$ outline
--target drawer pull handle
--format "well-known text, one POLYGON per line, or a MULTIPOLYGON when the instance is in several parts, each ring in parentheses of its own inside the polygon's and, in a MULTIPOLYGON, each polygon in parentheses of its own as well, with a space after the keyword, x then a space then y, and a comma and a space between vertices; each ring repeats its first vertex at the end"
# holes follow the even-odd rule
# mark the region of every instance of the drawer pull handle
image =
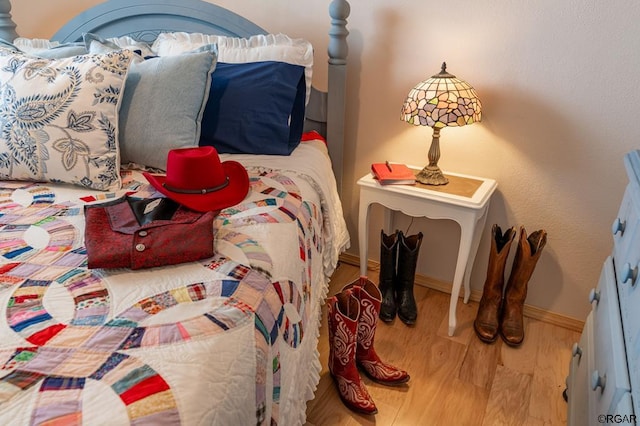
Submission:
POLYGON ((616 218, 613 223, 612 226, 612 234, 614 235, 619 232, 620 232, 620 236, 623 236, 625 228, 626 222, 627 221, 621 221, 620 218, 616 218))
POLYGON ((574 357, 574 359, 577 355, 580 359, 581 357, 583 352, 581 348, 579 347, 578 343, 574 343, 572 349, 572 357, 574 357))
POLYGON ((590 293, 589 294, 589 301, 591 305, 595 300, 596 304, 599 303, 600 299, 600 293, 599 291, 595 289, 591 289, 590 293))
POLYGON ((623 269, 621 275, 621 281, 624 285, 625 284, 630 280, 632 285, 635 285, 635 283, 638 273, 638 267, 631 268, 631 267, 630 263, 625 263, 622 268, 623 269))
POLYGON ((594 370, 591 377, 591 386, 593 391, 596 391, 597 388, 600 387, 602 392, 604 391, 606 383, 606 377, 604 376, 600 376, 598 370, 594 370))

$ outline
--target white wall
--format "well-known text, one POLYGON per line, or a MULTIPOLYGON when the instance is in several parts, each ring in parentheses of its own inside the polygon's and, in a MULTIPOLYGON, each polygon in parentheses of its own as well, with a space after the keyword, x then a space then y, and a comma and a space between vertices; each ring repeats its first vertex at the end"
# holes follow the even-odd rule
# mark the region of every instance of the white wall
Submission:
MULTIPOLYGON (((540 1, 533 2, 490 0, 436 2, 421 0, 351 0, 349 76, 344 210, 352 236, 352 253, 357 253, 357 179, 368 171, 370 163, 386 159, 420 165, 425 164, 431 129, 414 128, 398 119, 403 99, 414 84, 438 72, 442 61, 447 60, 449 71, 474 85, 483 103, 483 123, 461 128, 444 129, 441 135, 442 169, 493 178, 500 184, 492 202, 472 277, 472 287, 481 290, 484 281, 491 224, 525 226, 530 232, 544 227, 550 237, 530 284, 527 303, 583 320, 588 312, 587 293, 597 283, 600 267, 611 248, 610 226, 617 212, 626 179, 621 157, 628 151, 640 147, 636 100, 640 83, 640 39, 637 35, 640 4, 631 0, 606 3, 594 0, 540 1)), ((315 84, 326 88, 327 1, 273 0, 223 0, 214 2, 245 15, 268 30, 306 37, 316 45, 315 84)), ((452 280, 459 229, 452 221, 414 220, 409 233, 420 231, 426 233, 418 271, 445 281, 452 280)), ((22 36, 49 37, 62 22, 97 1, 13 0, 13 14, 22 36)), ((370 257, 377 258, 380 220, 372 225, 370 257)), ((405 228, 410 221, 402 217, 397 225, 405 228)))

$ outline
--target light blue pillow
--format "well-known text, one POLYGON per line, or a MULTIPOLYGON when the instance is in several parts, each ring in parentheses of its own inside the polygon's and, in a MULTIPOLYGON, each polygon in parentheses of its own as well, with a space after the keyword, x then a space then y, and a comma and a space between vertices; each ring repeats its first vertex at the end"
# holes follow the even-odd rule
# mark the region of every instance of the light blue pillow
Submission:
MULTIPOLYGON (((171 57, 155 57, 144 59, 139 55, 130 66, 126 81, 119 115, 120 125, 119 141, 122 164, 131 163, 166 170, 167 153, 172 149, 198 146, 201 132, 201 121, 208 98, 211 82, 211 74, 217 65, 217 45, 207 45, 195 51, 171 57)), ((88 46, 91 51, 102 52, 116 48, 93 37, 88 46)))

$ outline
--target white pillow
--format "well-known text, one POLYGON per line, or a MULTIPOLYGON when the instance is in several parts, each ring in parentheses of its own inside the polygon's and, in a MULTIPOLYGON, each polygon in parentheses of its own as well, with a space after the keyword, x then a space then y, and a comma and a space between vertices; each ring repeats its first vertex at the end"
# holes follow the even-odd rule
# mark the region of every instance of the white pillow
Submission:
MULTIPOLYGON (((22 52, 37 56, 58 59, 64 57, 73 56, 78 54, 95 53, 105 53, 114 49, 106 50, 100 52, 95 50, 91 51, 86 40, 82 42, 61 43, 57 41, 53 41, 46 39, 18 37, 13 41, 13 45, 22 52), (59 55, 53 58, 49 51, 60 51, 65 48, 65 53, 70 52, 65 56, 59 55)), ((136 40, 129 36, 116 37, 99 40, 103 42, 109 42, 112 47, 140 51, 141 56, 146 57, 157 56, 146 42, 136 40)))
MULTIPOLYGON (((156 56, 156 53, 152 51, 152 50, 148 43, 141 41, 136 40, 129 36, 122 36, 120 37, 107 38, 106 41, 112 43, 119 48, 128 49, 136 51, 140 51, 141 56, 146 58, 147 57, 156 56)), ((91 51, 90 49, 87 50, 91 51)))
POLYGON ((45 39, 31 39, 22 37, 18 37, 13 42, 13 47, 24 53, 42 58, 57 59, 65 58, 78 55, 82 55, 88 53, 82 42, 60 43, 56 41, 52 41, 45 39))
POLYGON ((42 39, 34 38, 32 39, 23 37, 19 37, 13 40, 14 46, 26 53, 32 53, 39 50, 49 49, 60 45, 60 43, 56 41, 51 41, 47 39, 42 39))
POLYGON ((218 62, 227 63, 237 63, 271 61, 276 61, 305 66, 306 103, 308 103, 311 91, 313 59, 313 48, 310 42, 301 38, 294 39, 282 34, 255 35, 248 38, 241 38, 197 33, 175 32, 160 33, 150 48, 160 56, 171 56, 194 50, 201 46, 214 43, 218 45, 218 62))
POLYGON ((0 179, 64 182, 100 190, 115 190, 121 187, 118 141, 118 116, 123 88, 134 52, 126 50, 105 54, 91 54, 56 60, 36 58, 0 48, 0 124, 0 179))

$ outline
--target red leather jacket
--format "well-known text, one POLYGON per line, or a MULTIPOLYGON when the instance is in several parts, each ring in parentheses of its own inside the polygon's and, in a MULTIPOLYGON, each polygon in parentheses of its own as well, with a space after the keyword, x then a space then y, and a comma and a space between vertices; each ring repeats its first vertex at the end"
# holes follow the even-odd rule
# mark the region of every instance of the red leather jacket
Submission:
POLYGON ((123 268, 140 269, 182 263, 212 257, 214 253, 213 248, 214 233, 213 221, 218 212, 195 212, 177 204, 173 207, 159 215, 153 215, 153 209, 144 209, 145 205, 158 206, 159 201, 164 199, 148 200, 142 205, 145 214, 135 210, 130 198, 125 197, 111 202, 85 206, 85 244, 87 251, 89 268, 123 268), (146 211, 151 210, 151 215, 146 211))

